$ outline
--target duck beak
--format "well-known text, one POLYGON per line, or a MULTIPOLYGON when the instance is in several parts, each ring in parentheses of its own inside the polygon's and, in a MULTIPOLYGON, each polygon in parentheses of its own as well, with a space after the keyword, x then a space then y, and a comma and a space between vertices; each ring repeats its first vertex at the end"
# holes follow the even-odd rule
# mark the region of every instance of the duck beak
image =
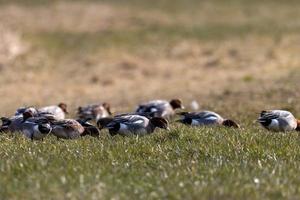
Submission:
POLYGON ((168 127, 165 129, 168 131, 170 131, 170 128, 168 127))

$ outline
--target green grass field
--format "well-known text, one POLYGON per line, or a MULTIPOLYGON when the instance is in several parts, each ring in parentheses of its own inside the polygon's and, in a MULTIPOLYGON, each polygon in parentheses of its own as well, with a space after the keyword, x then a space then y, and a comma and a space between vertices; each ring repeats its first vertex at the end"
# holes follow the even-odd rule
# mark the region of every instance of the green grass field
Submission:
POLYGON ((139 138, 109 137, 104 134, 100 140, 93 138, 85 138, 73 141, 58 141, 53 137, 49 138, 42 142, 32 142, 21 137, 13 137, 1 136, 1 159, 0 170, 1 198, 6 199, 144 199, 180 199, 184 198, 193 199, 297 199, 299 192, 299 179, 297 175, 299 166, 300 150, 298 133, 282 134, 267 132, 253 125, 239 131, 220 128, 191 128, 173 125, 171 132, 158 132, 150 136, 139 138))
POLYGON ((255 121, 260 111, 267 109, 287 109, 300 118, 299 90, 300 66, 299 54, 300 50, 300 1, 296 0, 250 0, 130 0, 126 1, 116 0, 62 0, 0 0, 0 97, 0 116, 10 116, 19 106, 32 105, 40 106, 65 102, 69 105, 70 117, 75 117, 76 106, 97 102, 110 102, 115 113, 130 112, 138 103, 153 99, 164 99, 181 98, 189 111, 191 101, 196 100, 202 109, 215 111, 240 123, 243 129, 236 130, 217 127, 211 128, 191 128, 171 122, 171 132, 157 130, 153 135, 142 137, 111 137, 104 131, 99 139, 87 137, 71 141, 57 141, 55 137, 49 136, 43 141, 30 141, 17 133, 0 136, 0 199, 217 199, 300 199, 300 180, 298 176, 300 161, 300 142, 298 133, 274 133, 264 130, 255 121))

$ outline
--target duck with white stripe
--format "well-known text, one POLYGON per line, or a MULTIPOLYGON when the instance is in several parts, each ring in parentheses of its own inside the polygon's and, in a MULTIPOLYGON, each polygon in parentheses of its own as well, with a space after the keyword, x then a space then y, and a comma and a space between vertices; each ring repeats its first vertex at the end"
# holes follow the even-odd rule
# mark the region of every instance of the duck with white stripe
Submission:
POLYGON ((133 135, 146 135, 152 133, 157 128, 159 128, 169 130, 169 125, 167 120, 163 118, 159 117, 148 118, 144 116, 136 114, 123 114, 121 115, 116 116, 113 118, 103 118, 99 120, 98 120, 97 124, 100 129, 104 128, 108 129, 110 134, 113 135, 119 134, 124 136, 133 135))
POLYGON ((239 124, 234 121, 230 119, 225 119, 218 114, 214 112, 210 111, 203 111, 199 112, 182 112, 177 114, 182 116, 182 117, 178 122, 189 125, 196 126, 203 126, 220 125, 228 127, 238 128, 240 127, 239 124))
POLYGON ((171 102, 164 100, 156 100, 150 101, 146 103, 140 104, 136 110, 137 113, 141 114, 146 113, 150 113, 152 117, 162 117, 168 119, 169 119, 175 115, 175 110, 178 109, 184 109, 184 105, 183 107, 182 102, 180 99, 174 99, 170 101, 171 102))
POLYGON ((271 131, 280 132, 284 132, 291 131, 295 130, 300 131, 300 120, 297 120, 291 112, 283 110, 270 110, 266 111, 262 111, 259 118, 258 117, 258 122, 265 128, 271 131))
POLYGON ((14 132, 21 131, 23 119, 23 116, 21 115, 17 115, 19 116, 14 116, 10 118, 5 117, 1 117, 2 124, 1 128, 1 132, 14 132))
POLYGON ((52 130, 52 128, 49 121, 45 118, 31 118, 23 122, 22 123, 21 131, 26 137, 31 139, 32 140, 41 140, 49 134, 52 130))

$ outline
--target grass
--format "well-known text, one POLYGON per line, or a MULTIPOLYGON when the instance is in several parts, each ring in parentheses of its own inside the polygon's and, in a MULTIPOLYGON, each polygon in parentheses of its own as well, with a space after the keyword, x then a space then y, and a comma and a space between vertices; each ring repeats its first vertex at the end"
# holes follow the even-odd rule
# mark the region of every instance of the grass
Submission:
POLYGON ((143 50, 152 49, 158 46, 167 47, 183 39, 188 38, 191 40, 202 41, 222 41, 233 38, 238 39, 242 39, 250 35, 267 36, 275 40, 279 40, 286 34, 298 33, 300 29, 299 27, 286 27, 279 25, 275 25, 265 26, 266 22, 260 25, 258 24, 254 25, 250 24, 240 25, 209 25, 190 27, 178 26, 166 26, 152 25, 143 27, 139 29, 124 31, 115 30, 111 31, 105 31, 97 33, 83 33, 61 32, 43 32, 27 34, 25 37, 32 42, 32 43, 45 49, 53 56, 66 55, 62 53, 88 53, 101 50, 104 50, 108 48, 121 49, 137 53, 143 50), (143 44, 142 48, 140 44, 143 44))
POLYGON ((195 128, 173 125, 171 132, 159 131, 152 135, 140 138, 132 137, 127 138, 119 137, 111 138, 104 133, 100 140, 93 138, 87 138, 71 141, 63 141, 57 142, 53 136, 42 142, 32 142, 19 136, 9 137, 4 135, 0 137, 1 144, 0 149, 2 161, 0 165, 1 184, 0 195, 3 199, 16 199, 23 198, 38 199, 43 198, 64 199, 97 199, 101 198, 106 199, 112 198, 119 199, 138 199, 142 198, 157 199, 165 198, 172 199, 263 199, 289 199, 296 198, 299 194, 299 179, 295 175, 298 170, 300 154, 299 137, 297 133, 281 134, 268 132, 253 125, 247 126, 245 130, 239 131, 223 128, 195 128))

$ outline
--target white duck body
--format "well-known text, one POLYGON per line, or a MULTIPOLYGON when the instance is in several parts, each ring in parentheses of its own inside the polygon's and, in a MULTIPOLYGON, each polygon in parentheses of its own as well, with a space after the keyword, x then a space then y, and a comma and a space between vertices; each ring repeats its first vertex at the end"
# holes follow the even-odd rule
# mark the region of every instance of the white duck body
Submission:
POLYGON ((152 117, 157 117, 170 118, 175 115, 175 113, 174 109, 168 101, 164 100, 155 100, 142 104, 137 107, 136 112, 140 114, 148 113, 148 114, 150 113, 152 117))
POLYGON ((55 119, 60 120, 65 119, 65 112, 58 106, 55 105, 51 106, 43 107, 37 110, 41 113, 50 113, 54 115, 55 119))
POLYGON ((264 127, 269 130, 278 132, 281 131, 286 132, 295 130, 297 127, 297 121, 293 114, 291 112, 283 110, 272 110, 268 111, 262 111, 260 117, 258 118, 258 122, 264 127))
POLYGON ((50 124, 46 122, 39 122, 39 120, 36 120, 33 118, 29 120, 22 123, 22 125, 21 132, 28 138, 36 140, 40 140, 47 136, 51 131, 52 129, 50 124))

